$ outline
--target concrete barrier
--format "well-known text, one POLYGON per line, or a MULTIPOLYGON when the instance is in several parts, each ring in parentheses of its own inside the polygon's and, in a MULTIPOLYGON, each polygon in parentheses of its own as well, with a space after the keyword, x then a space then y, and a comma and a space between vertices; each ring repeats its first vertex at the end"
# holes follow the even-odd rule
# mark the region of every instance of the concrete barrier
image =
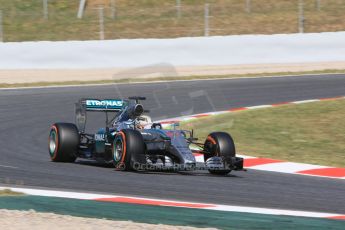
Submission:
POLYGON ((345 69, 345 32, 333 32, 330 33, 292 34, 270 35, 248 35, 209 37, 181 38, 173 39, 143 39, 121 40, 95 41, 32 42, 10 43, 0 43, 0 83, 7 83, 72 80, 98 80, 127 77, 142 77, 148 75, 152 76, 212 75, 276 72, 320 70, 329 69, 345 69))

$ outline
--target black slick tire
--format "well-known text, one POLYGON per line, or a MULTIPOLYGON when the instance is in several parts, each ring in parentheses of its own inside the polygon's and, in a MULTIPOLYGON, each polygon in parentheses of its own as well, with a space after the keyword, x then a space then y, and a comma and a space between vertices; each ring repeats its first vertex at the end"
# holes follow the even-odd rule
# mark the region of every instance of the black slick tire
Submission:
MULTIPOLYGON (((235 145, 233 139, 230 134, 223 132, 214 132, 210 134, 209 134, 206 139, 204 145, 204 149, 206 152, 206 154, 204 154, 204 160, 205 162, 210 158, 215 156, 220 157, 224 159, 235 157, 236 153, 235 145)), ((215 169, 216 170, 209 169, 210 174, 222 175, 226 175, 232 171, 228 169, 227 170, 215 169)))
POLYGON ((126 171, 135 171, 140 170, 142 165, 146 163, 145 151, 146 147, 141 133, 137 130, 128 129, 124 129, 116 134, 113 142, 112 151, 113 162, 116 169, 126 171))
POLYGON ((51 126, 49 137, 49 142, 48 146, 50 157, 53 162, 74 162, 76 159, 76 152, 77 154, 80 139, 78 129, 74 124, 70 123, 56 123, 51 126))

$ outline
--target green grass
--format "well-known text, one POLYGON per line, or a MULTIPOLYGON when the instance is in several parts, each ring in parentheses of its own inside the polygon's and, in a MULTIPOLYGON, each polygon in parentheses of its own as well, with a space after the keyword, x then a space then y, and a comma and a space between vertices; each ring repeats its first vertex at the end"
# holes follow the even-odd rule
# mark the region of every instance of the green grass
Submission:
POLYGON ((231 133, 235 141, 238 153, 252 156, 273 158, 290 161, 341 167, 345 167, 345 134, 344 130, 345 124, 345 100, 342 99, 334 101, 325 101, 305 104, 293 105, 287 105, 271 108, 245 111, 203 118, 190 122, 183 122, 181 127, 189 129, 194 128, 196 135, 203 141, 211 130, 220 131, 225 131, 231 133))
POLYGON ((0 190, 0 197, 3 196, 15 196, 22 195, 24 194, 16 192, 9 190, 11 189, 3 189, 5 190, 0 190))
MULTIPOLYGON (((130 38, 159 38, 189 36, 204 36, 204 5, 207 1, 210 5, 210 35, 255 34, 294 33, 298 32, 298 0, 252 0, 251 14, 245 11, 245 0, 182 0, 181 17, 177 18, 175 0, 166 1, 156 0, 116 0, 116 19, 111 17, 109 0, 88 0, 89 4, 82 20, 76 18, 79 0, 49 0, 49 20, 43 19, 43 13, 42 0, 0 0, 0 8, 3 12, 4 24, 4 41, 55 40, 90 40, 99 38, 99 27, 98 14, 93 3, 96 1, 105 3, 105 39, 130 38)), ((315 0, 305 0, 305 32, 345 31, 345 18, 343 14, 345 7, 343 0, 332 0, 322 1, 321 11, 316 10, 315 0)))
POLYGON ((194 80, 217 79, 224 79, 239 78, 262 77, 285 76, 289 76, 291 75, 296 76, 300 76, 318 74, 341 74, 345 73, 345 70, 322 70, 318 71, 293 72, 262 73, 256 74, 242 74, 226 75, 204 76, 197 76, 163 77, 141 78, 125 78, 113 80, 86 81, 74 81, 52 82, 43 82, 21 83, 10 84, 4 83, 0 83, 0 88, 28 87, 34 87, 55 86, 78 85, 95 84, 101 84, 124 83, 137 83, 144 82, 165 81, 188 80, 194 80))

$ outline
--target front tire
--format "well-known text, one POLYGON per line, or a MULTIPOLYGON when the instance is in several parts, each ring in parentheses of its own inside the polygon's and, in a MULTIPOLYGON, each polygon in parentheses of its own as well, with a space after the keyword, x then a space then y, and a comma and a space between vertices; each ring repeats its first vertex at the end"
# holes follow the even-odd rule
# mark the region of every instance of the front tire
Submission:
MULTIPOLYGON (((206 162, 209 158, 214 157, 220 157, 223 159, 232 158, 230 157, 235 157, 236 153, 235 146, 234 142, 230 134, 223 132, 214 132, 210 134, 209 134, 204 144, 204 148, 205 152, 207 152, 204 156, 204 161, 206 162)), ((209 169, 210 174, 222 175, 226 175, 232 171, 228 169, 221 170, 223 169, 219 169, 213 170, 214 169, 209 169)))
POLYGON ((124 129, 116 134, 113 143, 112 152, 113 162, 116 169, 125 171, 137 171, 141 165, 146 163, 145 152, 145 144, 142 136, 140 132, 136 130, 128 129, 124 129))
POLYGON ((74 124, 68 123, 57 123, 51 126, 49 137, 49 151, 50 157, 53 162, 74 162, 76 159, 76 155, 78 148, 80 139, 79 138, 79 132, 77 128, 74 124))

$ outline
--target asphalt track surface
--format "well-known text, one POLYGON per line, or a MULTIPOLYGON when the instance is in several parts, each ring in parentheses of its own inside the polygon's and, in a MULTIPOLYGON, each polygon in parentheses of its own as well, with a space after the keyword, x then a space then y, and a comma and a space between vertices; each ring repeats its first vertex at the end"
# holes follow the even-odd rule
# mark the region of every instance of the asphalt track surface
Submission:
MULTIPOLYGON (((250 170, 246 172, 232 172, 230 176, 222 177, 210 175, 206 172, 176 173, 163 173, 153 172, 147 173, 119 172, 109 167, 83 161, 75 163, 54 163, 49 160, 47 141, 49 128, 52 123, 61 121, 74 122, 74 103, 80 98, 86 97, 99 98, 113 98, 137 95, 146 96, 147 100, 144 104, 151 112, 152 117, 158 119, 245 106, 250 106, 316 98, 343 96, 345 92, 345 75, 330 75, 328 76, 315 76, 272 78, 199 81, 141 84, 125 84, 119 85, 33 89, 22 89, 0 90, 0 154, 0 184, 15 184, 58 189, 108 193, 211 203, 326 212, 345 213, 345 181, 341 180, 250 170)), ((101 113, 93 113, 88 119, 90 132, 103 125, 105 115, 101 113)))

